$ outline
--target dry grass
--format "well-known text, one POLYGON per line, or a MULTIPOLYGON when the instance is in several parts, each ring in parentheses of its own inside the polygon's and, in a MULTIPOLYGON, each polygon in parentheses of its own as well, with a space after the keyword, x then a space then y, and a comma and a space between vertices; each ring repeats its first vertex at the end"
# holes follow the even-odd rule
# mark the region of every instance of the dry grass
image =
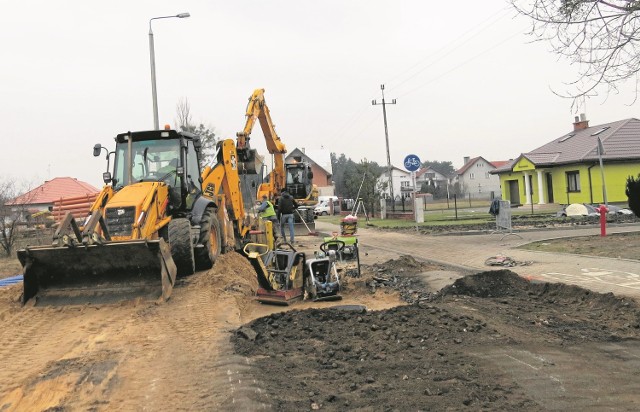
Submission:
POLYGON ((523 246, 520 248, 531 250, 553 252, 569 253, 594 256, 640 260, 640 233, 624 233, 609 235, 605 237, 595 236, 589 236, 557 239, 531 243, 523 246))

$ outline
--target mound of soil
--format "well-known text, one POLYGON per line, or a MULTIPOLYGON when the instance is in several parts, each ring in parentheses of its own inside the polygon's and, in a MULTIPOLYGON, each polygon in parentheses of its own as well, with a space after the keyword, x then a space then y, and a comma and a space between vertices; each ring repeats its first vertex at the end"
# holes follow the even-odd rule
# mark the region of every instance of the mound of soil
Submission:
POLYGON ((442 266, 416 260, 411 255, 403 255, 396 259, 389 260, 383 263, 378 263, 371 266, 364 265, 362 272, 366 287, 372 295, 378 291, 397 292, 403 301, 411 304, 421 301, 429 300, 431 297, 431 293, 425 289, 423 282, 414 275, 433 270, 442 270, 442 266))
MULTIPOLYGON (((528 396, 526 391, 492 363, 484 362, 478 354, 503 346, 536 345, 561 347, 570 344, 615 341, 640 338, 640 313, 636 302, 609 294, 600 294, 574 286, 532 283, 507 270, 490 271, 464 277, 434 294, 410 273, 418 273, 425 268, 403 256, 404 265, 398 260, 386 262, 363 276, 395 278, 399 286, 407 279, 412 279, 411 290, 424 297, 413 304, 380 311, 361 313, 337 308, 284 312, 257 319, 237 330, 231 338, 236 352, 248 358, 253 366, 252 373, 269 396, 269 401, 275 410, 457 410, 469 407, 475 410, 540 410, 541 406, 528 396)), ((366 278, 369 289, 372 278, 366 278)))
POLYGON ((218 257, 216 263, 212 269, 204 272, 199 272, 189 277, 183 279, 187 282, 201 288, 210 288, 221 289, 225 292, 245 296, 254 296, 258 287, 257 277, 255 271, 247 259, 237 252, 228 252, 218 257))
POLYGON ((508 270, 497 270, 495 271, 487 271, 457 279, 453 284, 442 289, 440 293, 444 295, 463 295, 487 298, 492 297, 518 296, 526 295, 530 284, 527 280, 508 270))
POLYGON ((271 395, 273 410, 302 410, 319 409, 332 411, 353 410, 401 410, 460 409, 466 406, 496 410, 525 408, 534 406, 512 382, 500 382, 496 372, 480 369, 474 359, 460 351, 460 345, 474 345, 491 338, 485 322, 469 316, 459 316, 439 307, 428 305, 409 305, 378 312, 359 313, 337 309, 294 311, 274 314, 265 318, 261 318, 238 330, 232 339, 237 353, 251 358, 256 376, 271 395))

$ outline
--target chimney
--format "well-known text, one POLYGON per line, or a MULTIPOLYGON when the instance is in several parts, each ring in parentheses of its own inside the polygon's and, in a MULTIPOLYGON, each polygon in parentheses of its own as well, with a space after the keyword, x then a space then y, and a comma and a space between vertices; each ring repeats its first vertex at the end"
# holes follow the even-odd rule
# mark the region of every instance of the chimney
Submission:
POLYGON ((574 127, 573 131, 577 131, 585 129, 589 127, 589 122, 586 118, 586 116, 583 112, 580 116, 575 116, 573 125, 574 127))
POLYGON ((470 158, 469 156, 465 156, 463 159, 464 163, 463 161, 463 165, 465 165, 469 162, 470 158))

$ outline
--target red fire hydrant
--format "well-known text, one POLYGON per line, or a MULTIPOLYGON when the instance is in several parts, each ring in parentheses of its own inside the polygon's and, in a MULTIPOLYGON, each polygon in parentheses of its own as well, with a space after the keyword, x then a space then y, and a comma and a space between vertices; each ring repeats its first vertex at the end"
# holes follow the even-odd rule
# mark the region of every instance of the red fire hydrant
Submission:
POLYGON ((601 238, 606 236, 606 217, 608 210, 608 208, 604 205, 600 205, 597 209, 597 210, 600 214, 601 238))

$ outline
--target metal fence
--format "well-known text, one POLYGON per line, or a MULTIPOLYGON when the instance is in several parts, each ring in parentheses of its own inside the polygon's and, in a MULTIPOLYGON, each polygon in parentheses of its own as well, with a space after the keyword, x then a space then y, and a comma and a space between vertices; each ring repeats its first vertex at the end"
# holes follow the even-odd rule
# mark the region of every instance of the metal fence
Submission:
POLYGON ((502 238, 512 235, 522 238, 521 236, 513 232, 512 223, 512 219, 511 206, 510 201, 506 200, 498 200, 498 210, 496 216, 496 230, 491 233, 499 233, 503 234, 502 238))

